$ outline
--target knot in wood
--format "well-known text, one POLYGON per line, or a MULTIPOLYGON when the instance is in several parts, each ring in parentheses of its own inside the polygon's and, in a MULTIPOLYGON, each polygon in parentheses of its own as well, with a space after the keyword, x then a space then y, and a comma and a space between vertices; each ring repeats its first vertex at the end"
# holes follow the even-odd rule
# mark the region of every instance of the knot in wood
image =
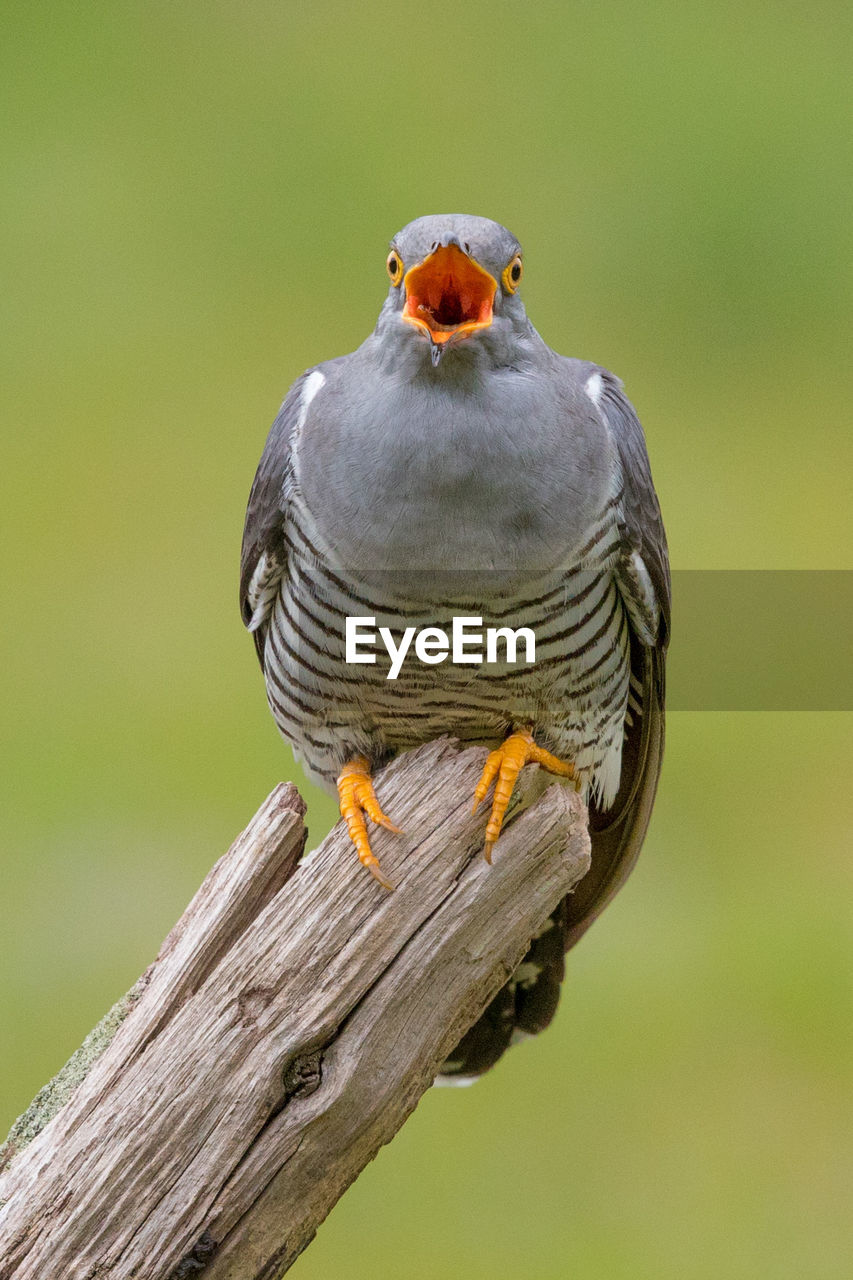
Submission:
POLYGON ((298 1056, 286 1065, 283 1072, 283 1081, 286 1101, 309 1096, 318 1089, 322 1081, 322 1052, 318 1050, 298 1056))
POLYGON ((189 1280, 203 1271, 216 1252, 219 1244, 214 1240, 209 1231, 205 1230, 190 1252, 182 1259, 169 1275, 168 1280, 189 1280))
POLYGON ((246 1027, 254 1026, 258 1018, 274 999, 275 993, 272 987, 258 986, 251 986, 242 991, 236 999, 238 1020, 246 1027))

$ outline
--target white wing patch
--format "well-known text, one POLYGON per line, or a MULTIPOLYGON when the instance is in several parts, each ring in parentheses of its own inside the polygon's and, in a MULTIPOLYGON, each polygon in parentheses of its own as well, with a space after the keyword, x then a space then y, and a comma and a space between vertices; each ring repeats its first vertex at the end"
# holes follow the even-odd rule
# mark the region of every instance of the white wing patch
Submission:
POLYGON ((519 1028, 515 1028, 511 1033, 510 1044, 513 1045, 521 1043, 529 1039, 534 1038, 534 1033, 527 1032, 519 1028))
POLYGON ((596 408, 600 401, 603 390, 603 380, 600 373, 595 372, 589 376, 584 385, 584 389, 596 408))
MULTIPOLYGON (((252 614, 246 629, 254 633, 268 618, 278 593, 284 566, 275 552, 266 550, 258 561, 248 586, 247 598, 252 614)), ((315 396, 325 383, 326 379, 321 370, 315 369, 305 379, 301 389, 294 436, 304 427, 309 407, 315 396)))
POLYGON ((274 553, 264 552, 261 556, 252 575, 247 592, 247 600, 252 613, 247 629, 253 633, 264 623, 270 612, 279 589, 282 571, 282 566, 274 553))
POLYGON ((321 370, 314 369, 306 378, 301 391, 298 415, 295 430, 300 432, 304 425, 310 404, 318 392, 325 383, 326 379, 321 370))
POLYGON ((479 1076, 448 1075, 440 1074, 435 1077, 433 1083, 434 1087, 449 1087, 453 1088, 468 1087, 477 1082, 479 1076))
POLYGON ((631 621, 640 639, 645 645, 654 646, 657 642, 657 636, 660 614, 658 599, 650 575, 638 550, 634 550, 621 560, 618 567, 618 580, 620 591, 631 621))
POLYGON ((519 965, 513 974, 509 984, 520 986, 525 989, 533 986, 542 974, 542 966, 530 961, 519 965))
POLYGON ((621 735, 616 735, 611 742, 593 781, 591 791, 604 810, 611 806, 618 792, 621 778, 623 740, 621 735))

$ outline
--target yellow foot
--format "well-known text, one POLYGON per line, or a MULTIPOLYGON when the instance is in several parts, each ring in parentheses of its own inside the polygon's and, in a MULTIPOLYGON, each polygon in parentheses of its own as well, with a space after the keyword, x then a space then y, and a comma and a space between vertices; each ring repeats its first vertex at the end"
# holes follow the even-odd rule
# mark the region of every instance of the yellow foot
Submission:
POLYGON ((484 855, 487 862, 491 863, 492 849, 499 836, 507 808, 520 771, 527 763, 536 763, 551 773, 571 778, 577 777, 573 764, 561 760, 546 750, 537 746, 530 732, 523 730, 513 732, 498 749, 491 752, 487 758, 479 783, 475 791, 475 800, 472 812, 476 812, 486 795, 493 781, 497 778, 489 821, 486 828, 484 855))
POLYGON ((401 829, 394 825, 383 812, 376 797, 369 771, 369 763, 365 757, 356 757, 344 766, 337 780, 340 812, 347 824, 349 833, 361 862, 384 888, 390 891, 395 887, 383 876, 376 858, 371 851, 364 814, 374 822, 395 833, 400 833, 401 829))

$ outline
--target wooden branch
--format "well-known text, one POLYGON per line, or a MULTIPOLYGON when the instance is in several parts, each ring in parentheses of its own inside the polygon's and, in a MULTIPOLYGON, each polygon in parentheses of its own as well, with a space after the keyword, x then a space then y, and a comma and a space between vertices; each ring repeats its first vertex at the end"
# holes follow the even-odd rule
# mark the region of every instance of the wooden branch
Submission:
POLYGON ((589 866, 585 808, 576 794, 535 769, 525 769, 491 868, 481 858, 485 816, 469 813, 485 752, 440 740, 396 761, 379 775, 377 789, 384 807, 409 833, 405 838, 377 831, 374 846, 397 891, 388 894, 358 865, 341 825, 302 862, 304 805, 293 785, 278 786, 228 853, 214 867, 145 975, 13 1130, 0 1177, 0 1277, 4 1280, 186 1280, 275 1280, 288 1269, 344 1190, 408 1117, 443 1061, 522 958, 531 938, 589 866))

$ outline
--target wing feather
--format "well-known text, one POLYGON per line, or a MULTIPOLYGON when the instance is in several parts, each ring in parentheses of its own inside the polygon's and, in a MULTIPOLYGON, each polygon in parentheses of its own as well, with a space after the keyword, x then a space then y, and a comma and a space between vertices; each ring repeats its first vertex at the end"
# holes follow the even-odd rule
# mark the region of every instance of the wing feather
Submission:
POLYGON ((241 555, 240 606, 244 624, 252 632, 261 666, 269 616, 287 566, 284 529, 292 452, 294 438, 304 419, 304 392, 306 381, 311 375, 309 371, 299 378, 290 389, 271 427, 250 493, 244 528, 241 555))
POLYGON ((664 741, 665 661, 670 629, 671 589, 667 543, 658 500, 653 484, 643 428, 617 377, 605 369, 599 369, 602 385, 599 406, 614 445, 621 474, 622 498, 619 513, 621 548, 616 577, 630 623, 632 691, 641 711, 627 717, 619 792, 606 812, 590 805, 591 869, 567 904, 565 940, 567 950, 576 943, 623 884, 636 862, 649 822, 661 767, 664 741))

